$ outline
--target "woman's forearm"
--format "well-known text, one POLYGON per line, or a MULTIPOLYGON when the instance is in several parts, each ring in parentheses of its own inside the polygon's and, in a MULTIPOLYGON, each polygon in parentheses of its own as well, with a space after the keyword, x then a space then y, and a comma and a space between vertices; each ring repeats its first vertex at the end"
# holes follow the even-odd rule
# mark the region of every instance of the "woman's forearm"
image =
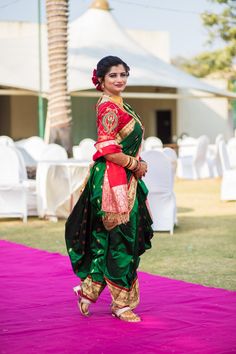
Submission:
POLYGON ((119 153, 108 154, 104 156, 108 161, 112 162, 124 167, 125 166, 126 166, 129 161, 129 156, 121 152, 119 153))
POLYGON ((112 162, 129 169, 134 173, 136 178, 141 178, 146 175, 147 170, 147 166, 146 162, 142 161, 139 161, 135 158, 130 156, 123 153, 115 153, 111 154, 108 154, 104 156, 108 161, 112 162))

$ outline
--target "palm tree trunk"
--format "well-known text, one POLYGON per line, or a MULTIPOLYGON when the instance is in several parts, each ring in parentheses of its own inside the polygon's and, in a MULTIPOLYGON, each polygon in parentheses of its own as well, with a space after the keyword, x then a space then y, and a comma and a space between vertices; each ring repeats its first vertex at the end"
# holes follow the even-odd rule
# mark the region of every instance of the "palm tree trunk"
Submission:
POLYGON ((47 23, 48 39, 48 50, 49 70, 50 86, 48 100, 48 106, 46 128, 46 138, 50 143, 54 142, 64 146, 70 157, 72 153, 71 125, 72 121, 71 112, 71 102, 67 87, 67 49, 68 35, 67 31, 68 25, 68 0, 46 0, 47 23))

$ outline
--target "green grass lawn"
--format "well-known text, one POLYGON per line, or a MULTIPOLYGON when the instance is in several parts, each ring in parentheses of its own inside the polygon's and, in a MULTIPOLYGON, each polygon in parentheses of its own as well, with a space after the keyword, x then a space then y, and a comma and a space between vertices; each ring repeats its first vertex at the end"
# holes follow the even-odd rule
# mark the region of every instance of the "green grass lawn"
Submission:
MULTIPOLYGON (((176 180, 175 188, 178 210, 178 224, 172 237, 169 233, 156 233, 152 241, 153 246, 151 250, 145 253, 142 257, 140 265, 140 270, 173 278, 215 287, 236 290, 236 202, 220 202, 220 179, 215 180, 185 181, 176 180)), ((16 219, 0 220, 0 238, 37 248, 59 253, 66 254, 64 239, 64 220, 55 223, 34 218, 29 218, 28 224, 24 224, 16 219)))

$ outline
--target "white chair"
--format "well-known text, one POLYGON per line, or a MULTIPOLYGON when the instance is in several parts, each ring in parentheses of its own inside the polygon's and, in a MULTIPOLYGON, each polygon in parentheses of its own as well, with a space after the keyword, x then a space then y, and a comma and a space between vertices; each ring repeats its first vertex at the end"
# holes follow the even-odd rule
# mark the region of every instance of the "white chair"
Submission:
POLYGON ((86 138, 82 140, 81 141, 79 145, 77 145, 73 146, 73 157, 81 161, 91 161, 93 160, 93 156, 96 152, 96 149, 94 145, 96 143, 95 140, 94 140, 90 138, 86 138))
POLYGON ((7 136, 3 136, 5 135, 1 136, 0 137, 0 145, 10 146, 14 146, 15 144, 14 145, 14 141, 11 137, 7 136))
POLYGON ((178 155, 179 157, 188 156, 192 156, 196 153, 197 141, 199 141, 195 138, 191 137, 186 137, 183 139, 178 139, 178 155))
MULTIPOLYGON (((171 165, 173 176, 173 185, 174 183, 174 179, 176 174, 177 166, 177 155, 174 149, 167 147, 163 149, 163 151, 164 155, 168 158, 171 163, 171 165)), ((175 225, 179 224, 178 223, 177 214, 177 210, 175 210, 175 225)), ((175 195, 173 192, 174 197, 175 199, 175 195)), ((175 204, 176 206, 176 203, 175 204)))
POLYGON ((24 184, 20 174, 21 169, 19 157, 15 149, 9 146, 0 146, 0 217, 18 217, 22 218, 25 223, 27 220, 27 188, 24 184))
POLYGON ((17 147, 25 148, 23 149, 27 151, 27 152, 35 161, 39 161, 41 158, 41 154, 47 144, 45 143, 43 139, 37 136, 32 136, 32 137, 18 141, 15 143, 17 147))
MULTIPOLYGON (((25 155, 24 156, 25 151, 24 149, 19 147, 15 147, 14 149, 18 157, 19 165, 19 169, 20 179, 22 182, 27 191, 27 212, 28 216, 36 216, 38 215, 37 208, 37 204, 36 185, 36 180, 34 179, 28 179, 26 166, 37 166, 32 163, 33 164, 29 165, 26 164, 25 155)), ((37 163, 34 159, 33 162, 37 163)))
POLYGON ((82 185, 86 176, 87 176, 89 169, 89 163, 84 163, 69 159, 66 161, 43 161, 38 163, 36 178, 37 190, 37 200, 38 214, 40 218, 46 217, 53 221, 56 221, 58 217, 67 218, 78 197, 82 185))
POLYGON ((236 200, 236 170, 231 168, 227 149, 226 145, 224 141, 220 141, 219 146, 219 154, 220 156, 223 173, 221 184, 221 200, 236 200))
POLYGON ((222 134, 218 134, 215 140, 215 144, 209 144, 208 147, 207 156, 207 160, 211 172, 209 173, 214 177, 218 177, 222 176, 222 169, 220 157, 219 152, 219 142, 223 140, 224 140, 223 136, 222 134))
POLYGON ((229 157, 225 141, 220 141, 219 144, 219 153, 222 167, 223 173, 229 170, 231 170, 231 166, 230 164, 229 157))
POLYGON ((29 154, 25 148, 20 146, 16 146, 16 148, 21 155, 23 159, 26 166, 32 166, 36 167, 37 165, 37 161, 32 157, 33 156, 29 154))
POLYGON ((162 142, 159 138, 154 136, 150 136, 144 140, 143 146, 143 150, 145 151, 154 150, 162 150, 163 147, 163 143, 162 142))
POLYGON ((174 227, 176 220, 176 200, 175 195, 173 190, 174 184, 174 176, 172 164, 169 157, 166 156, 163 152, 154 150, 144 151, 142 154, 142 158, 147 162, 148 166, 148 171, 146 175, 143 179, 149 190, 148 199, 152 216, 153 222, 152 226, 154 231, 168 231, 173 234, 174 227))
POLYGON ((171 162, 172 170, 174 175, 176 174, 177 164, 177 155, 174 149, 167 147, 166 146, 163 150, 164 155, 168 158, 169 158, 170 162, 171 162))
POLYGON ((224 140, 224 138, 223 133, 222 135, 221 133, 217 135, 215 139, 215 143, 216 145, 219 144, 220 141, 224 140))
POLYGON ((50 161, 67 160, 68 158, 68 156, 66 150, 61 146, 57 144, 51 143, 53 144, 47 144, 42 151, 40 157, 40 161, 50 161))
POLYGON ((179 178, 192 179, 196 179, 209 178, 213 177, 211 171, 207 157, 207 151, 209 143, 208 136, 203 135, 198 138, 196 148, 194 154, 191 156, 179 156, 177 166, 177 175, 179 178))
POLYGON ((230 165, 232 168, 236 168, 236 137, 233 137, 232 139, 231 137, 227 143, 227 149, 229 157, 230 165))
MULTIPOLYGON (((38 216, 41 218, 45 216, 45 211, 47 208, 47 200, 45 196, 50 194, 50 189, 47 191, 45 187, 48 174, 52 165, 53 168, 53 162, 64 162, 69 159, 66 150, 61 146, 57 144, 52 143, 45 146, 41 154, 40 160, 38 164, 36 176, 36 181, 37 203, 37 208, 38 216), (40 163, 44 161, 46 163, 40 163)), ((67 183, 68 178, 64 178, 61 174, 60 178, 62 190, 58 190, 58 196, 64 192, 65 188, 67 188, 68 182, 67 183), (66 179, 66 184, 65 182, 66 179)), ((52 180, 55 185, 57 179, 56 175, 52 180)), ((60 188, 59 184, 56 188, 60 188)))
POLYGON ((26 190, 27 198, 27 212, 28 216, 36 216, 38 215, 37 210, 36 189, 36 181, 32 179, 28 179, 27 174, 26 165, 20 149, 15 147, 12 147, 12 149, 15 153, 17 155, 18 161, 18 171, 20 180, 26 190))

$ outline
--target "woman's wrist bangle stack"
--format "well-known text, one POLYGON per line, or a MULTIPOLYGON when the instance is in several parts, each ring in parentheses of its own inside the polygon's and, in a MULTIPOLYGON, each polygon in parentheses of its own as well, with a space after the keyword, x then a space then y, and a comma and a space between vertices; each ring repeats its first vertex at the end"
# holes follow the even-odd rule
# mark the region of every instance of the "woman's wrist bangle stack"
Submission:
POLYGON ((128 169, 134 171, 132 172, 137 172, 140 166, 140 164, 139 160, 136 159, 136 158, 129 156, 128 162, 127 163, 124 167, 128 169))
POLYGON ((130 169, 130 167, 132 163, 132 157, 128 156, 128 161, 124 167, 128 169, 130 169))

